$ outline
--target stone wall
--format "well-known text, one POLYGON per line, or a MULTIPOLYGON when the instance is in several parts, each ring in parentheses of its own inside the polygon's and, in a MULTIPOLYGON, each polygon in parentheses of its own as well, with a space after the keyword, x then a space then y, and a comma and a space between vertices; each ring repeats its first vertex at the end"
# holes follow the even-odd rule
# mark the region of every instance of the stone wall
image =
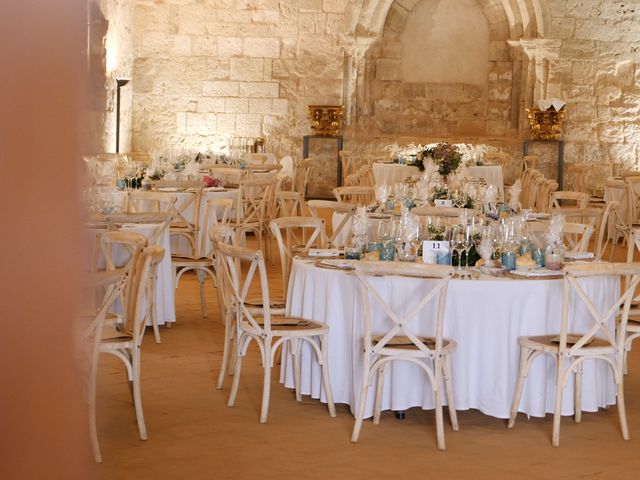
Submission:
MULTIPOLYGON (((383 142, 406 135, 425 140, 463 140, 494 144, 517 154, 527 133, 524 109, 543 96, 559 96, 568 102, 564 136, 566 162, 622 162, 629 166, 640 163, 640 26, 640 1, 597 0, 476 0, 487 20, 490 33, 487 87, 455 82, 419 84, 392 77, 398 69, 383 62, 399 55, 396 39, 405 26, 402 12, 410 12, 425 0, 135 0, 132 23, 118 26, 122 29, 132 28, 133 149, 154 152, 176 149, 197 150, 222 148, 231 137, 265 135, 268 149, 279 155, 301 156, 301 136, 310 133, 305 107, 310 103, 344 104, 346 108, 345 148, 358 149, 362 144, 383 142), (449 99, 465 99, 453 109, 449 99), (433 101, 438 100, 440 111, 434 116, 433 101)), ((102 0, 119 6, 128 2, 102 0)))

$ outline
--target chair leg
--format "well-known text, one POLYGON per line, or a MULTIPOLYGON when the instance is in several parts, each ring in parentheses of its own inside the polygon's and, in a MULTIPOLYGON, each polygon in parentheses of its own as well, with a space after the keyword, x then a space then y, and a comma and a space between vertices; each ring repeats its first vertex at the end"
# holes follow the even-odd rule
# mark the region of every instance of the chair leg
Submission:
POLYGON ((557 373, 556 390, 552 437, 552 444, 555 448, 559 446, 559 439, 561 422, 562 404, 564 385, 564 360, 561 356, 556 357, 557 363, 557 373))
POLYGON ((331 417, 336 417, 336 411, 329 377, 328 368, 327 338, 327 336, 325 335, 320 337, 322 358, 322 369, 323 385, 327 399, 328 408, 331 417))
POLYGON ((576 423, 581 423, 582 403, 582 378, 583 374, 582 363, 577 368, 574 377, 574 419, 576 423))
POLYGON ((265 343, 264 352, 263 364, 264 372, 263 389, 261 410, 260 419, 260 423, 266 423, 267 419, 269 404, 270 393, 271 371, 272 367, 271 362, 271 350, 270 345, 266 344, 265 343))
POLYGON ((161 339, 159 329, 157 318, 157 305, 155 299, 152 304, 152 308, 151 312, 152 318, 152 327, 153 329, 155 342, 159 344, 161 343, 161 339))
POLYGON ((620 422, 622 435, 625 440, 629 440, 630 438, 626 414, 625 400, 624 395, 624 377, 621 372, 619 375, 619 381, 617 387, 617 403, 619 420, 620 422))
POLYGON ((452 386, 451 369, 451 355, 445 355, 443 366, 445 379, 445 384, 447 396, 448 406, 452 428, 455 432, 459 430, 459 426, 455 404, 453 390, 452 386))
POLYGON ((202 318, 207 318, 207 309, 206 302, 205 287, 206 275, 202 270, 197 270, 197 275, 200 286, 200 292, 201 314, 202 318))
POLYGON ((236 352, 234 366, 234 378, 230 394, 227 405, 232 406, 234 405, 237 394, 239 383, 241 371, 242 363, 242 358, 239 354, 237 347, 236 352))
POLYGON ((139 347, 133 347, 138 350, 133 355, 133 362, 132 368, 133 372, 132 387, 134 407, 139 433, 140 440, 147 440, 148 438, 144 417, 141 398, 140 375, 140 354, 139 347))
POLYGON ((223 386, 229 355, 229 351, 231 340, 231 325, 229 325, 227 320, 225 326, 224 341, 223 350, 223 354, 217 384, 217 389, 221 389, 223 386))
POLYGON ((381 413, 382 396, 384 385, 384 379, 385 367, 383 364, 378 370, 377 374, 376 385, 376 390, 374 402, 374 409, 373 422, 376 426, 379 424, 381 413))
POLYGON ((352 432, 351 442, 358 442, 359 437, 362 426, 369 384, 368 378, 370 370, 369 359, 369 354, 367 351, 364 365, 360 393, 360 397, 358 403, 353 431, 352 432))
POLYGON ((515 423, 522 394, 526 377, 526 373, 528 360, 528 350, 525 346, 521 345, 520 348, 519 371, 517 383, 509 419, 507 427, 512 429, 515 423))
POLYGON ((89 404, 88 408, 89 418, 89 425, 91 444, 94 456, 95 462, 100 463, 102 462, 101 454, 97 432, 96 417, 96 377, 95 379, 96 371, 91 372, 92 377, 89 387, 89 404))
POLYGON ((294 368, 294 381, 295 393, 296 401, 300 402, 302 401, 301 386, 301 375, 300 348, 301 346, 299 341, 295 339, 291 339, 289 345, 292 351, 293 360, 294 368))
POLYGON ((439 450, 445 450, 444 424, 443 419, 442 402, 441 381, 440 376, 436 374, 436 385, 434 385, 435 403, 436 428, 437 436, 437 445, 439 450))

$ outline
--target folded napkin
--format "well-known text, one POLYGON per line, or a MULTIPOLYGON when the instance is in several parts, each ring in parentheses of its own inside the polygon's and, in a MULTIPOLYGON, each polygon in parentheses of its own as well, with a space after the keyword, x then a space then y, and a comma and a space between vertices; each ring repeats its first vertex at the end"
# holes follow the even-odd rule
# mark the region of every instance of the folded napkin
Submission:
POLYGON ((338 256, 342 253, 341 249, 335 248, 331 249, 327 249, 311 248, 308 252, 308 256, 327 257, 338 256))

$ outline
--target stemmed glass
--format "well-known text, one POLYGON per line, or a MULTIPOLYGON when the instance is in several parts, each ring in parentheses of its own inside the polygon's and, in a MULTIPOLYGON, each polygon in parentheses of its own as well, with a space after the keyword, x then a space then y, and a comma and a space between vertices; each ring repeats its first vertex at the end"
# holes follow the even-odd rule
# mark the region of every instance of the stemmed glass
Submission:
POLYGON ((465 249, 465 243, 466 245, 465 236, 465 231, 464 227, 458 225, 452 229, 451 238, 451 248, 454 253, 458 252, 458 261, 457 270, 462 270, 461 259, 462 253, 465 249))
POLYGON ((463 226, 463 247, 465 254, 465 263, 467 270, 469 267, 469 256, 470 250, 473 245, 473 238, 472 229, 470 225, 465 225, 467 226, 463 226))

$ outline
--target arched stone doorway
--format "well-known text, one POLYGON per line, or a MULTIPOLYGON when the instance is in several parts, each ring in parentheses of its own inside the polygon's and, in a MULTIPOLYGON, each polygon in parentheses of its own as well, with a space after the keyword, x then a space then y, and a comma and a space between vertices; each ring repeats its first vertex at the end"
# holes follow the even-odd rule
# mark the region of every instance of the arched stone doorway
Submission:
POLYGON ((558 57, 559 42, 545 38, 549 20, 548 7, 543 0, 365 0, 352 2, 351 14, 345 21, 354 42, 348 49, 345 73, 345 99, 347 114, 348 134, 365 133, 376 136, 410 135, 419 138, 520 138, 525 130, 525 109, 541 98, 558 95, 559 84, 554 77, 554 62, 558 57), (456 71, 455 62, 461 67, 473 62, 475 77, 459 67, 460 77, 429 75, 427 68, 422 76, 407 73, 420 57, 419 47, 426 52, 424 62, 437 58, 436 40, 451 33, 451 38, 441 42, 442 48, 450 48, 443 58, 451 58, 451 66, 441 63, 433 68, 456 71), (471 27, 466 36, 477 39, 460 37, 461 25, 471 27), (420 31, 420 25, 425 25, 425 38, 416 36, 420 31), (422 47, 413 45, 412 38, 421 38, 422 47), (444 25, 435 21, 451 22, 444 25))

